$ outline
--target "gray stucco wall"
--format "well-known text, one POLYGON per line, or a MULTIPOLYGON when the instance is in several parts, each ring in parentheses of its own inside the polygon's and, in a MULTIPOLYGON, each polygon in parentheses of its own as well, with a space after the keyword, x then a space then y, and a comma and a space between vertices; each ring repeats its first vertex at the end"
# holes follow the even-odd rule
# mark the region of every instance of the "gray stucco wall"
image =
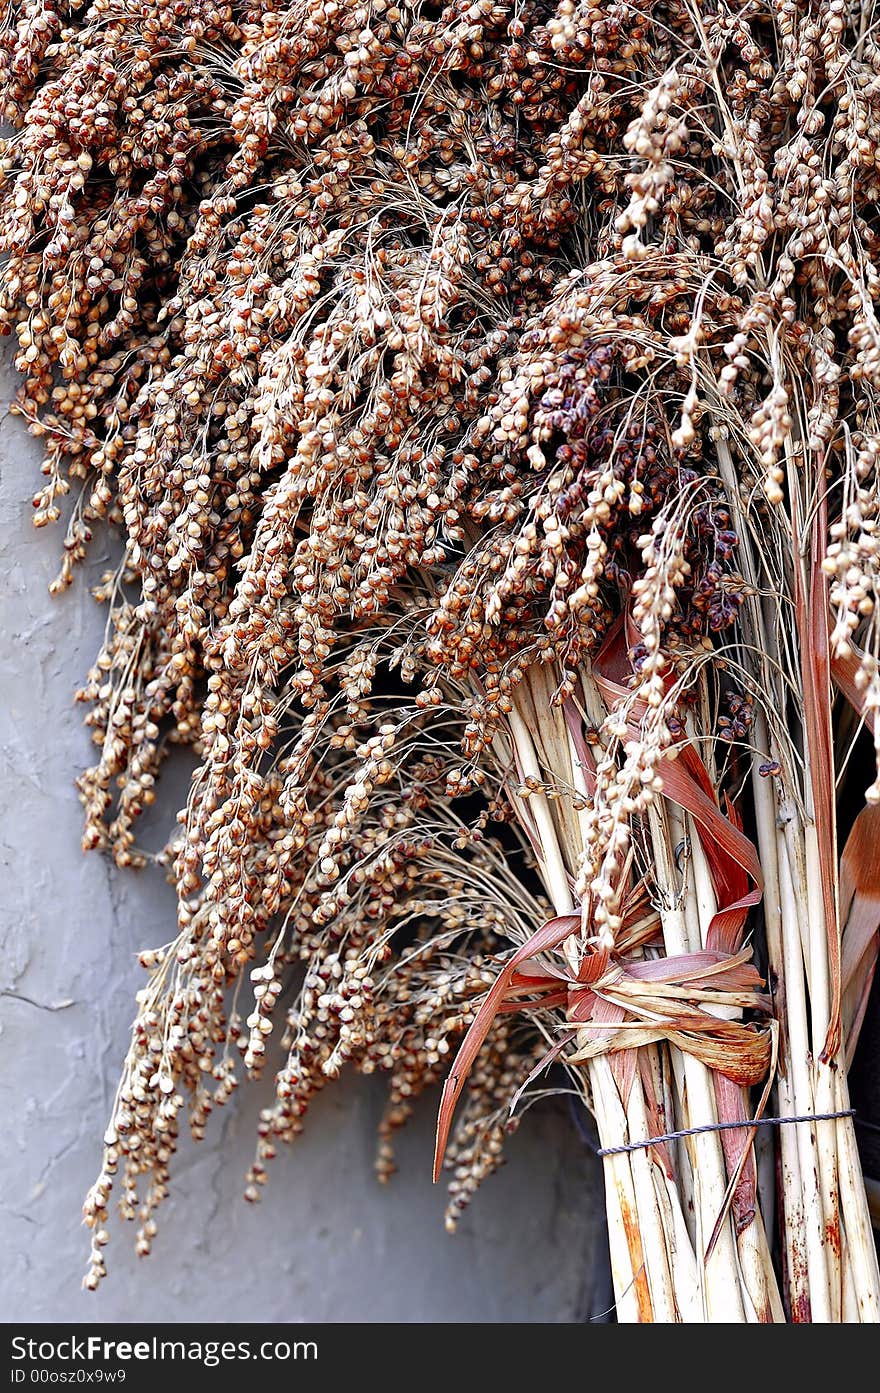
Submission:
MULTIPOLYGON (((47 594, 61 548, 61 528, 33 530, 29 515, 41 454, 16 417, 0 419, 0 952, 0 1253, 0 1320, 148 1320, 579 1321, 597 1317, 609 1307, 599 1167, 577 1136, 563 1107, 535 1108, 510 1144, 509 1163, 480 1193, 453 1238, 442 1229, 444 1191, 429 1184, 435 1098, 428 1099, 399 1143, 400 1172, 387 1188, 373 1180, 375 1129, 382 1103, 382 1081, 353 1079, 325 1091, 296 1147, 278 1157, 262 1205, 250 1207, 240 1198, 259 1111, 271 1082, 247 1087, 211 1123, 205 1143, 181 1149, 152 1257, 136 1260, 129 1231, 117 1223, 107 1255, 109 1277, 96 1295, 79 1290, 88 1244, 79 1216, 82 1199, 98 1168, 102 1135, 127 1038, 135 991, 143 979, 134 952, 167 940, 174 913, 171 892, 157 872, 123 872, 79 848, 80 810, 72 780, 89 758, 89 738, 71 698, 95 655, 105 614, 89 596, 86 579, 107 564, 106 543, 99 538, 81 583, 58 600, 47 594)), ((16 385, 7 352, 0 370, 0 402, 7 403, 16 385)), ((158 802, 170 820, 185 769, 158 802)))

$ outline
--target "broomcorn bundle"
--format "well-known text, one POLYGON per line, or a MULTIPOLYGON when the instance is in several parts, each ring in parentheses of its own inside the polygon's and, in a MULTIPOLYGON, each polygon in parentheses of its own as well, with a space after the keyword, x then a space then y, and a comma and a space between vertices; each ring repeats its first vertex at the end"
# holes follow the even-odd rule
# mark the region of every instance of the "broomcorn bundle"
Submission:
POLYGON ((604 1155, 611 1258, 619 1317, 661 1321, 877 1320, 880 1286, 845 1083, 878 953, 872 737, 880 691, 876 618, 880 349, 877 202, 880 69, 872 6, 836 0, 694 3, 362 3, 7 3, 0 28, 3 112, 16 128, 0 159, 0 326, 17 337, 18 411, 46 447, 36 523, 67 517, 62 590, 102 519, 122 535, 123 557, 97 589, 109 612, 106 640, 82 692, 98 753, 80 781, 88 845, 141 865, 136 826, 172 746, 192 745, 198 767, 163 863, 179 892, 177 931, 140 960, 148 972, 86 1217, 94 1235, 87 1286, 102 1278, 112 1190, 149 1252, 184 1113, 196 1138, 244 1076, 259 1077, 282 1037, 246 1194, 258 1199, 278 1144, 297 1136, 312 1097, 347 1064, 389 1078, 377 1169, 393 1171, 393 1136, 424 1089, 446 1077, 436 1156, 452 1167, 449 1226, 501 1157, 511 1102, 556 1062, 595 1114, 604 1155), (841 849, 837 817, 862 807, 841 849))

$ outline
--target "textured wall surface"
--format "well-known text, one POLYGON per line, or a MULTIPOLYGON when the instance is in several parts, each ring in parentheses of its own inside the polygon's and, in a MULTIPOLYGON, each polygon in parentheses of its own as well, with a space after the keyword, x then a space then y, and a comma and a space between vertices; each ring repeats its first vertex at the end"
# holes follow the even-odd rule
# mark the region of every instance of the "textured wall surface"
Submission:
MULTIPOLYGON (((211 1122, 205 1142, 181 1147, 152 1257, 139 1262, 132 1254, 132 1232, 116 1222, 108 1256, 109 1278, 94 1296, 79 1290, 88 1244, 79 1220, 82 1197, 98 1171, 100 1146, 142 974, 135 951, 167 941, 173 921, 172 894, 157 871, 125 872, 79 849, 80 810, 72 780, 89 758, 89 741, 71 697, 96 653, 104 615, 81 582, 59 600, 47 595, 63 539, 60 527, 34 531, 28 518, 41 454, 17 417, 0 419, 0 859, 0 1115, 3 1119, 0 1167, 0 1318, 7 1320, 215 1320, 580 1321, 598 1317, 609 1307, 599 1166, 576 1135, 564 1106, 536 1107, 510 1144, 508 1165, 488 1182, 452 1238, 443 1231, 444 1191, 429 1180, 435 1098, 427 1099, 399 1144, 401 1171, 387 1188, 372 1178, 375 1130, 382 1104, 382 1081, 353 1079, 328 1089, 311 1114, 304 1137, 276 1160, 263 1203, 251 1208, 240 1198, 259 1113, 270 1083, 246 1086, 211 1122)), ((179 770, 160 800, 169 819, 187 771, 179 770)), ((90 573, 107 566, 107 541, 96 539, 90 573)), ((0 379, 3 403, 15 389, 7 354, 0 379)))

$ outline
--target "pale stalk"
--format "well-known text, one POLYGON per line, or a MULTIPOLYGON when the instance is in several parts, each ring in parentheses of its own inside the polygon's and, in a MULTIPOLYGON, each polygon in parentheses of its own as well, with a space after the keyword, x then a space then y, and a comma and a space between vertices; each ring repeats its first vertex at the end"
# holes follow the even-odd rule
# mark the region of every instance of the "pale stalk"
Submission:
MULTIPOLYGON (((619 1320, 651 1320, 650 1289, 646 1273, 637 1216, 637 1205, 628 1153, 602 1157, 607 1199, 606 1203, 614 1294, 619 1320)), ((529 811, 534 818, 538 835, 543 877, 556 913, 566 914, 574 912, 574 902, 550 810, 544 793, 531 793, 528 802, 529 811)), ((625 1115, 607 1060, 599 1059, 590 1062, 589 1075, 600 1141, 603 1148, 625 1145, 628 1139, 625 1115)), ((522 777, 541 781, 542 776, 529 730, 515 708, 508 713, 509 727, 522 777)))
MULTIPOLYGON (((743 1323, 746 1318, 741 1295, 738 1263, 729 1217, 725 1222, 714 1250, 706 1262, 705 1254, 715 1223, 723 1208, 727 1184, 726 1169, 717 1132, 706 1132, 690 1138, 696 1205, 697 1264, 706 1317, 710 1322, 743 1323)), ((689 911, 686 915, 675 902, 675 881, 673 856, 669 841, 669 827, 674 826, 675 809, 663 800, 664 817, 656 805, 648 805, 647 819, 655 861, 656 878, 664 900, 661 910, 661 919, 667 955, 673 956, 699 950, 699 920, 692 889, 685 887, 685 903, 689 911)), ((710 1070, 685 1052, 682 1061, 687 1100, 687 1126, 716 1125, 717 1117, 710 1070)))
MULTIPOLYGON (((831 1121, 815 1123, 820 1145, 821 1176, 825 1198, 826 1236, 833 1286, 834 1320, 842 1320, 847 1299, 860 1314, 860 1320, 880 1322, 880 1275, 852 1118, 841 1117, 831 1121), (845 1278, 844 1264, 853 1268, 849 1281, 845 1278)), ((812 1023, 815 1110, 822 1113, 847 1111, 850 1105, 843 1043, 835 1060, 826 1062, 818 1056, 830 1022, 830 990, 826 941, 823 933, 811 962, 810 999, 816 1006, 812 1023)), ((814 828, 806 828, 807 881, 813 907, 822 904, 818 844, 814 828)), ((824 928, 824 922, 815 931, 815 940, 824 928)))
MULTIPOLYGON (((806 825, 805 830, 806 882, 810 919, 811 949, 809 982, 815 1109, 817 1113, 835 1112, 836 1095, 835 1068, 820 1059, 819 1053, 828 1031, 831 1013, 828 953, 821 872, 818 860, 818 841, 815 825, 806 825)), ((841 1223, 836 1121, 824 1121, 815 1123, 820 1167, 819 1176, 821 1188, 832 1322, 840 1323, 842 1315, 841 1223)))
MULTIPOLYGON (((706 1304, 703 1299, 700 1278, 701 1264, 694 1247, 698 1229, 696 1221, 695 1183, 691 1158, 684 1141, 673 1147, 680 1152, 675 1181, 670 1180, 663 1171, 658 1178, 655 1166, 655 1176, 663 1187, 669 1206, 669 1214, 664 1225, 667 1249, 672 1253, 671 1268, 682 1319, 699 1323, 706 1319, 706 1304)), ((582 669, 581 678, 586 714, 595 725, 600 725, 605 715, 605 708, 600 694, 586 671, 582 669)), ((682 1075, 684 1055, 673 1047, 667 1047, 667 1056, 672 1062, 673 1077, 682 1075)), ((580 766, 576 751, 571 751, 571 762, 576 786, 586 798, 586 786, 582 774, 578 783, 580 766)), ((667 1081, 667 1116, 677 1126, 674 1091, 667 1081)), ((678 1096, 684 1096, 684 1090, 680 1087, 678 1096)), ((680 1125, 688 1125, 686 1117, 680 1125)))
MULTIPOLYGON (((688 1222, 694 1215, 693 1179, 689 1160, 682 1145, 683 1163, 676 1168, 675 1179, 670 1179, 659 1164, 652 1165, 652 1173, 660 1194, 661 1218, 680 1318, 688 1322, 701 1322, 704 1318, 698 1274, 698 1262, 694 1248, 692 1226, 688 1222)), ((587 717, 598 727, 606 714, 602 698, 587 670, 581 668, 581 683, 587 717)), ((655 1057, 657 1075, 661 1078, 665 1096, 665 1114, 674 1126, 676 1112, 667 1070, 662 1070, 658 1053, 655 1057)), ((573 783, 585 801, 588 797, 586 785, 576 750, 570 749, 573 783)), ((667 1056, 678 1056, 680 1052, 671 1047, 665 1047, 667 1056)), ((646 1116, 641 1136, 649 1135, 646 1116)), ((643 1105, 639 1080, 639 1106, 643 1105)), ((578 816, 585 825, 585 813, 578 816)), ((671 1143, 674 1154, 677 1144, 671 1143)))
MULTIPOLYGON (((871 1320, 880 1320, 880 1282, 876 1249, 870 1233, 867 1199, 858 1160, 852 1118, 840 1118, 830 1123, 815 1123, 820 1164, 820 1179, 825 1207, 823 1215, 829 1276, 832 1318, 839 1320, 842 1300, 840 1284, 842 1252, 847 1252, 854 1288, 871 1320), (846 1208, 851 1226, 849 1234, 841 1231, 841 1182, 846 1186, 846 1208), (842 1146, 848 1158, 841 1167, 839 1150, 842 1146)), ((814 820, 804 826, 804 848, 806 903, 810 919, 810 953, 805 955, 812 1012, 812 1061, 816 1111, 848 1110, 849 1100, 844 1053, 841 1048, 835 1061, 821 1060, 831 1016, 828 933, 841 934, 836 909, 838 898, 838 864, 834 864, 835 923, 826 924, 821 859, 838 848, 820 848, 814 820)), ((802 499, 804 472, 795 457, 796 449, 809 435, 796 421, 783 441, 793 516, 802 539, 802 554, 793 559, 801 569, 803 595, 811 593, 803 561, 810 535, 806 519, 815 527, 814 500, 809 494, 802 499)), ((813 814, 811 764, 813 754, 804 735, 805 797, 808 814, 813 814)), ((771 343, 775 375, 783 377, 778 338, 771 343)), ((816 471, 816 488, 824 488, 824 470, 820 459, 816 471)), ((802 664, 809 661, 808 654, 801 654, 802 664)))
MULTIPOLYGON (((800 1038, 801 1068, 795 1068, 796 1092, 795 1113, 846 1111, 850 1105, 843 1052, 836 1061, 827 1063, 820 1059, 830 1019, 830 987, 820 848, 814 823, 803 824, 795 808, 786 824, 784 838, 795 903, 790 914, 797 922, 789 931, 792 968, 800 961, 800 970, 785 980, 791 1004, 793 982, 800 1038)), ((818 1167, 822 1247, 826 1286, 818 1289, 811 1281, 810 1294, 814 1320, 841 1321, 843 1296, 842 1253, 854 1267, 853 1285, 866 1320, 880 1320, 880 1280, 851 1118, 843 1118, 814 1124, 812 1128, 796 1123, 802 1158, 808 1141, 818 1167), (841 1218, 849 1233, 841 1233, 841 1218)), ((810 750, 804 748, 806 802, 811 808, 810 750)), ((804 1178, 808 1227, 810 1218, 810 1194, 814 1170, 804 1178)))
MULTIPOLYGON (((653 1309, 650 1296, 651 1286, 646 1270, 638 1219, 636 1199, 628 1153, 603 1157, 613 1285, 618 1322, 623 1323, 652 1323, 653 1309)), ((607 1058, 590 1060, 588 1071, 600 1144, 604 1148, 624 1144, 627 1137, 626 1117, 607 1058)))
POLYGON ((843 1239, 842 1285, 843 1306, 842 1315, 842 1323, 851 1324, 863 1323, 859 1299, 854 1287, 853 1268, 848 1249, 849 1247, 844 1234, 843 1239))
MULTIPOLYGON (((841 1207, 852 1297, 858 1310, 860 1320, 865 1323, 880 1323, 880 1275, 866 1187, 858 1152, 853 1119, 847 1116, 838 1120, 838 1154, 840 1162, 840 1181, 841 1207)), ((850 1106, 848 1087, 841 1051, 836 1078, 835 1111, 846 1111, 850 1106)))
POLYGON ((661 1168, 656 1167, 654 1171, 669 1249, 669 1260, 680 1317, 684 1323, 704 1323, 697 1260, 691 1236, 686 1223, 680 1192, 680 1170, 673 1180, 661 1168))
MULTIPOLYGON (((696 1255, 698 1247, 697 1216, 697 1200, 693 1167, 693 1156, 689 1148, 687 1138, 681 1137, 674 1143, 677 1159, 676 1173, 683 1200, 683 1208, 692 1246, 696 1255)), ((686 1105, 686 1087, 682 1052, 670 1046, 668 1053, 672 1075, 670 1089, 672 1100, 670 1114, 676 1129, 686 1128, 688 1124, 686 1105)))
MULTIPOLYGON (((673 1177, 659 1164, 654 1171, 655 1182, 658 1187, 669 1253, 669 1260, 679 1308, 684 1323, 702 1323, 704 1318, 700 1292, 695 1245, 693 1177, 683 1138, 666 1144, 674 1165, 673 1177)), ((666 1131, 675 1130, 679 1124, 674 1083, 674 1060, 680 1061, 681 1051, 665 1043, 654 1047, 653 1060, 654 1085, 657 1096, 662 1099, 666 1131)))
MULTIPOLYGON (((635 1202, 633 1213, 639 1229, 639 1253, 632 1252, 633 1266, 643 1263, 651 1298, 653 1321, 665 1323, 679 1321, 681 1309, 693 1309, 693 1286, 687 1282, 686 1268, 672 1266, 669 1253, 678 1247, 685 1228, 682 1217, 677 1225, 679 1237, 667 1231, 666 1217, 669 1205, 661 1202, 655 1179, 656 1165, 647 1148, 627 1153, 627 1169, 635 1202)), ((548 769, 557 780, 573 789, 583 804, 589 799, 584 772, 567 728, 551 704, 546 672, 533 669, 527 677, 521 697, 536 725, 534 737, 520 711, 516 710, 512 729, 523 774, 540 780, 548 769), (546 769, 542 771, 537 755, 537 746, 542 750, 546 769)), ((591 1060, 591 1069, 602 1063, 592 1087, 598 1084, 608 1117, 615 1117, 619 1106, 626 1120, 624 1138, 637 1141, 651 1134, 641 1080, 636 1074, 624 1105, 609 1060, 591 1060), (616 1105, 611 1098, 612 1090, 618 1099, 616 1105)), ((530 795, 530 807, 533 799, 542 842, 552 837, 560 867, 567 866, 560 835, 572 865, 576 864, 585 839, 586 808, 577 809, 573 818, 564 815, 560 807, 562 833, 558 833, 550 807, 543 794, 530 795)), ((563 946, 573 959, 572 968, 577 969, 577 935, 563 946)), ((567 904, 573 904, 566 877, 567 904)), ((594 705, 601 702, 597 692, 593 690, 594 705)), ((624 1218, 629 1214, 625 1203, 621 1202, 624 1218)), ((620 1144, 603 1140, 603 1146, 620 1144)), ((627 1229, 631 1248, 634 1239, 627 1229)))
MULTIPOLYGON (((687 1220, 693 1216, 693 1188, 689 1161, 681 1141, 672 1141, 666 1145, 671 1157, 681 1158, 671 1178, 660 1163, 653 1171, 655 1183, 658 1187, 668 1245, 670 1265, 678 1303, 683 1319, 686 1323, 703 1322, 693 1234, 687 1220)), ((670 1080, 670 1055, 680 1055, 680 1051, 665 1043, 646 1049, 652 1073, 655 1096, 662 1101, 665 1131, 674 1130, 677 1125, 675 1099, 670 1080)))
MULTIPOLYGON (((641 1148, 629 1153, 643 1242, 652 1256, 646 1265, 653 1307, 654 1323, 678 1323, 681 1318, 676 1302, 667 1238, 664 1230, 663 1215, 653 1177, 656 1164, 651 1158, 649 1148, 641 1148)), ((640 1084, 637 1076, 631 1088, 626 1106, 627 1125, 630 1137, 635 1140, 643 1140, 652 1134, 640 1084)))
MULTIPOLYGON (((629 1153, 631 1170, 636 1193, 639 1217, 652 1259, 647 1266, 655 1322, 674 1323, 681 1319, 681 1308, 690 1309, 693 1300, 687 1289, 682 1294, 684 1306, 677 1298, 676 1270, 675 1262, 670 1257, 670 1238, 665 1221, 670 1204, 662 1206, 654 1181, 655 1166, 648 1148, 629 1153)), ((637 1074, 631 1086, 626 1104, 627 1127, 630 1136, 640 1140, 651 1134, 641 1081, 637 1074)), ((579 755, 568 734, 568 747, 571 783, 583 804, 588 800, 588 790, 579 755)), ((577 811, 578 822, 585 835, 586 808, 577 811)), ((677 1245, 673 1236, 673 1251, 677 1245)), ((609 1070, 614 1083, 613 1070, 609 1070)))
MULTIPOLYGON (((814 752, 810 746, 805 718, 801 742, 804 765, 804 798, 806 815, 796 852, 789 857, 796 895, 804 909, 809 939, 803 954, 809 996, 811 1049, 808 1061, 812 1071, 813 1111, 820 1112, 834 1111, 835 1081, 828 1065, 820 1057, 831 1020, 828 933, 840 934, 836 909, 833 923, 828 924, 821 857, 836 856, 835 835, 831 846, 820 850, 814 800, 814 752)), ((840 1205, 835 1122, 816 1122, 814 1132, 823 1227, 825 1264, 828 1276, 829 1320, 839 1324, 842 1310, 840 1205)), ((784 443, 793 525, 796 535, 802 536, 802 548, 807 546, 810 533, 804 522, 805 510, 801 497, 803 474, 793 457, 796 444, 793 426, 784 443)), ((803 551, 792 559, 799 571, 801 595, 810 595, 810 582, 803 551)), ((773 343, 774 372, 781 377, 778 340, 773 343)), ((791 850, 795 822, 786 827, 787 841, 791 850)), ((810 661, 808 653, 801 653, 802 669, 810 661)), ((835 863, 834 902, 838 899, 835 863)))
MULTIPOLYGON (((787 838, 783 838, 778 860, 782 909, 782 971, 786 986, 786 1020, 789 1044, 788 1066, 792 1085, 792 1115, 808 1116, 816 1110, 811 1075, 811 1049, 808 1024, 808 1005, 800 923, 804 910, 804 900, 799 895, 792 873, 792 859, 787 838)), ((797 1139, 804 1210, 804 1237, 808 1279, 809 1317, 813 1322, 824 1323, 831 1320, 831 1306, 823 1215, 819 1182, 819 1160, 814 1126, 810 1124, 793 1124, 797 1139)))
MULTIPOLYGON (((686 1139, 681 1138, 669 1143, 675 1162, 675 1181, 667 1183, 675 1185, 679 1211, 687 1233, 690 1251, 694 1254, 693 1260, 696 1265, 696 1235, 694 1187, 690 1156, 686 1146, 686 1139)), ((667 1044, 664 1050, 664 1057, 667 1067, 662 1070, 664 1085, 665 1111, 669 1121, 669 1130, 674 1130, 680 1123, 680 1110, 678 1102, 683 1093, 683 1071, 681 1066, 682 1052, 667 1044)), ((697 1285, 696 1269, 694 1264, 694 1280, 697 1285)))
MULTIPOLYGON (((762 1216, 756 1193, 756 1205, 754 1217, 742 1230, 734 1234, 744 1286, 755 1320, 765 1323, 784 1322, 784 1312, 773 1267, 762 1216)), ((701 947, 706 948, 709 928, 718 908, 709 866, 693 819, 687 818, 691 863, 693 872, 700 926, 701 947)), ((720 1017, 741 1018, 742 1010, 736 1007, 711 1007, 707 1010, 720 1017)))
MULTIPOLYGON (((779 1116, 799 1114, 792 1072, 788 998, 789 983, 786 971, 786 924, 791 925, 791 906, 784 915, 780 860, 788 861, 788 852, 779 825, 779 815, 771 784, 758 773, 759 762, 776 757, 765 717, 759 708, 754 722, 751 779, 755 809, 759 857, 764 877, 764 919, 770 969, 775 985, 775 998, 782 1029, 783 1062, 776 1084, 779 1116)), ((783 1230, 786 1252, 790 1302, 795 1319, 806 1319, 810 1306, 810 1265, 807 1244, 806 1190, 802 1171, 803 1155, 796 1126, 781 1126, 779 1139, 783 1201, 783 1230)), ((717 450, 720 471, 737 530, 744 577, 755 593, 761 588, 761 577, 754 557, 748 523, 742 507, 738 480, 727 441, 719 438, 717 450)), ((745 607, 744 623, 752 651, 741 650, 740 660, 747 668, 754 665, 755 654, 759 654, 758 690, 773 694, 777 678, 765 656, 771 652, 769 632, 758 603, 750 596, 745 607)))
MULTIPOLYGON (((795 1115, 796 1111, 789 1059, 790 1051, 787 1026, 788 1012, 785 995, 785 984, 781 896, 778 858, 780 853, 774 796, 769 782, 758 773, 758 755, 752 759, 751 779, 755 809, 758 851, 764 877, 763 908, 770 973, 774 986, 774 1003, 783 1033, 781 1048, 784 1072, 778 1072, 775 1087, 778 1116, 795 1115)), ((802 1244, 805 1230, 804 1197, 796 1127, 781 1126, 778 1130, 782 1200, 782 1226, 792 1308, 805 1309, 809 1302, 808 1271, 802 1244)), ((756 714, 753 733, 757 747, 769 759, 770 744, 763 713, 756 714)))

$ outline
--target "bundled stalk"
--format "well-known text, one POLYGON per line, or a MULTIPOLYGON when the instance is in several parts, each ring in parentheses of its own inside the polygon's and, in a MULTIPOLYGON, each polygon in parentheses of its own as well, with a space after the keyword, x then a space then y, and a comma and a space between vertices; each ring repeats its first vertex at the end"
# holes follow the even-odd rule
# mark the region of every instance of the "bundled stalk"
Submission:
MULTIPOLYGON (((749 645, 744 661, 754 680, 773 695, 775 711, 788 710, 779 649, 783 641, 794 656, 794 681, 800 681, 804 695, 799 727, 789 718, 787 731, 761 717, 755 733, 757 757, 778 772, 779 797, 775 805, 758 769, 753 781, 759 851, 768 875, 766 918, 769 969, 776 982, 787 1067, 776 1084, 781 1117, 845 1114, 811 1127, 783 1128, 780 1139, 783 1216, 792 1313, 799 1320, 877 1320, 880 1314, 877 1262, 846 1086, 847 1060, 852 1057, 862 1016, 852 1008, 853 995, 863 1003, 873 974, 871 939, 877 922, 849 923, 849 903, 839 904, 835 864, 836 831, 835 768, 831 739, 831 649, 828 637, 828 603, 817 537, 803 537, 803 479, 793 472, 789 476, 791 511, 776 554, 794 562, 782 577, 761 560, 773 558, 774 549, 758 550, 745 540, 742 550, 754 592, 745 629, 749 645), (780 635, 781 608, 771 611, 756 598, 773 576, 774 586, 791 600, 789 634, 780 635)), ((873 805, 862 812, 849 845, 853 880, 863 876, 873 858, 861 843, 868 825, 877 824, 873 805)), ((811 484, 820 501, 814 529, 826 523, 822 476, 811 484)), ((720 451, 732 493, 736 485, 728 450, 720 451)), ((745 538, 750 523, 739 490, 737 505, 745 538)), ((844 880, 843 896, 852 901, 854 883, 844 880)), ((822 460, 822 442, 813 445, 822 460)), ((851 655, 841 646, 840 659, 851 655)))
POLYGON ((880 696, 878 584, 880 297, 880 92, 873 6, 845 0, 633 3, 464 3, 208 0, 9 2, 0 19, 2 110, 16 128, 0 159, 0 328, 17 336, 18 410, 46 448, 35 522, 57 521, 69 495, 62 591, 104 519, 121 533, 124 554, 95 592, 110 607, 106 639, 82 693, 99 755, 80 780, 88 846, 142 866, 136 825, 172 747, 192 746, 198 768, 162 863, 179 893, 176 934, 140 958, 148 973, 86 1218, 94 1236, 87 1286, 102 1278, 112 1190, 149 1253, 184 1110, 196 1139, 242 1078, 264 1073, 285 983, 294 988, 246 1195, 258 1199, 279 1142, 296 1138, 312 1097, 347 1064, 389 1078, 377 1172, 393 1172, 393 1135, 424 1090, 445 1077, 436 1162, 451 1169, 449 1228, 500 1157, 519 1100, 550 1065, 562 1065, 598 1122, 618 1318, 647 1321, 877 1320, 880 1286, 845 1082, 876 965, 880 900, 873 836, 880 784, 866 769, 880 696), (756 1135, 769 1108, 779 1177, 756 1157, 756 1135), (861 808, 842 849, 837 817, 861 808))
MULTIPOLYGON (((747 1120, 744 1086, 762 1080, 769 1065, 770 1036, 737 1021, 744 1010, 766 1010, 739 931, 757 895, 744 870, 759 875, 754 849, 705 792, 706 772, 691 751, 673 746, 655 763, 654 788, 634 801, 646 810, 644 847, 625 850, 622 873, 614 878, 615 913, 605 942, 582 932, 597 917, 588 892, 580 897, 586 909, 572 913, 584 845, 590 845, 602 781, 616 768, 613 750, 597 763, 584 738, 584 718, 596 738, 602 732, 611 746, 632 732, 620 709, 628 704, 630 723, 644 703, 606 675, 622 651, 616 637, 582 675, 581 699, 552 707, 553 673, 531 668, 517 691, 508 721, 520 786, 513 800, 532 842, 558 916, 522 946, 488 995, 453 1067, 441 1110, 439 1152, 470 1065, 498 1011, 546 1002, 563 1001, 571 1030, 554 1049, 572 1069, 589 1061, 593 1106, 605 1151, 612 1264, 620 1316, 633 1311, 642 1319, 763 1320, 783 1317, 758 1201, 747 1129, 713 1133, 714 1124, 747 1120), (679 1154, 661 1139, 672 1129, 702 1129, 679 1154), (562 962, 536 967, 533 955, 557 948, 562 962), (694 867, 682 877, 675 862, 687 847, 694 867), (714 881, 701 839, 713 837, 714 881), (619 890, 640 860, 643 868, 626 894, 619 890), (666 768, 667 790, 678 802, 658 797, 666 768), (595 673, 612 707, 606 712, 595 673), (652 1136, 661 1140, 651 1147, 637 1145, 652 1136), (734 1183, 729 1193, 726 1158, 734 1183)), ((620 788, 603 791, 621 828, 620 788)), ((636 749, 640 761, 656 721, 643 723, 636 749)))

